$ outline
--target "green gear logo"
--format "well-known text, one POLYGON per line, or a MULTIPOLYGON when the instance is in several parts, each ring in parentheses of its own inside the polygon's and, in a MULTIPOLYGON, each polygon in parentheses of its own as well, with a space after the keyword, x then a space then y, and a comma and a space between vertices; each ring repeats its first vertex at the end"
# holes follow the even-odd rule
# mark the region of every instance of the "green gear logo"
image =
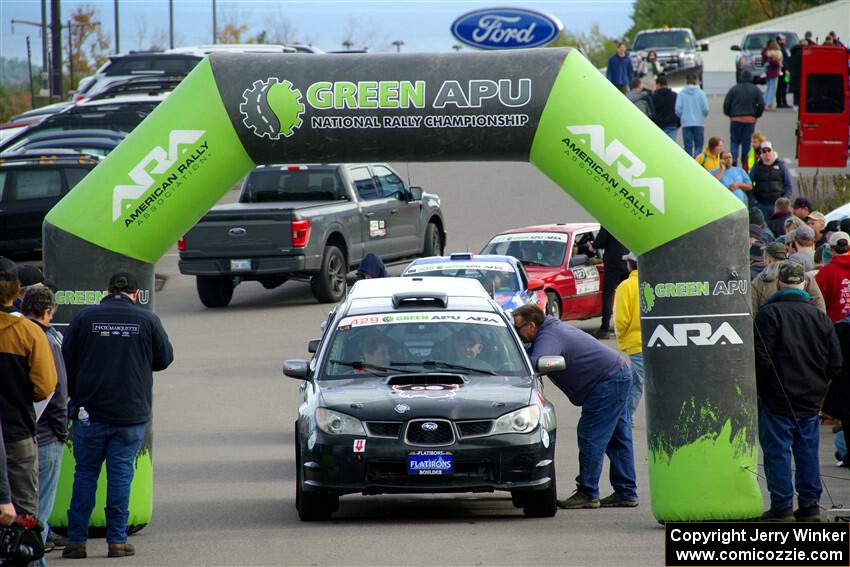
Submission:
POLYGON ((655 300, 655 295, 652 286, 648 283, 643 283, 641 287, 641 310, 645 313, 649 313, 654 306, 655 300))
POLYGON ((260 80, 255 81, 251 87, 243 92, 243 101, 240 105, 240 112, 243 118, 243 124, 258 137, 265 137, 271 140, 278 140, 282 137, 289 137, 293 135, 296 129, 302 126, 303 122, 301 117, 305 111, 301 92, 293 86, 290 81, 272 77, 264 81, 260 80))

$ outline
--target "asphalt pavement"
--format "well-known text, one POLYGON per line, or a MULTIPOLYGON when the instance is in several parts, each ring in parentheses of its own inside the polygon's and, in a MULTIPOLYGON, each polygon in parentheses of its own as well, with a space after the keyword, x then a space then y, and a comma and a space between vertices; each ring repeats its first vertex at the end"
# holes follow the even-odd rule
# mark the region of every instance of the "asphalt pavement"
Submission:
MULTIPOLYGON (((650 513, 644 409, 639 407, 634 431, 640 505, 637 509, 562 510, 552 519, 525 519, 505 495, 343 496, 339 512, 327 523, 300 523, 295 512, 293 426, 299 401, 298 382, 281 374, 283 359, 308 357, 306 341, 319 336, 319 326, 330 308, 314 301, 306 284, 292 281, 272 291, 254 283, 239 285, 229 308, 205 309, 196 296, 194 278, 180 275, 174 249, 155 268, 166 282, 155 304, 174 345, 176 362, 154 379, 154 508, 151 523, 131 539, 138 555, 120 560, 122 565, 595 565, 663 565, 664 531, 650 513)), ((396 164, 398 171, 412 183, 441 195, 449 233, 448 251, 476 251, 494 234, 506 228, 536 223, 588 221, 591 216, 528 163, 463 163, 396 164)), ((545 392, 557 407, 559 423, 556 462, 561 497, 569 496, 578 470, 575 431, 579 411, 550 383, 545 392)), ((821 469, 827 489, 821 505, 850 504, 849 472, 833 466, 831 434, 822 428, 821 469)), ((767 115, 760 123, 783 156, 793 155, 793 113, 782 111, 767 115)), ((728 122, 720 114, 721 97, 712 97, 706 135, 728 136, 728 122)), ((89 541, 89 558, 74 565, 105 565, 105 540, 89 541)), ((603 495, 609 494, 606 466, 601 485, 603 495)), ((598 320, 577 323, 580 328, 594 329, 598 320)), ((55 551, 48 560, 65 563, 55 551)), ((234 200, 232 191, 223 200, 234 200)))

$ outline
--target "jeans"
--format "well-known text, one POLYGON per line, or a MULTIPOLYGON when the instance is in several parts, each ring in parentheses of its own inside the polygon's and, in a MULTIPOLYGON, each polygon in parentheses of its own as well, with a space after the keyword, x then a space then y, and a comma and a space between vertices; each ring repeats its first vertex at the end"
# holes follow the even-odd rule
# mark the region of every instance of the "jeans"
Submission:
POLYGON ((670 126, 662 128, 663 132, 666 134, 675 142, 677 141, 678 127, 670 126))
MULTIPOLYGON (((44 529, 42 533, 43 541, 46 542, 49 531, 47 523, 53 509, 60 472, 64 446, 63 442, 56 441, 38 447, 39 471, 39 512, 40 518, 44 524, 44 529)), ((45 565, 44 558, 38 564, 45 565)))
POLYGON ((107 543, 116 544, 126 543, 127 537, 126 532, 131 483, 133 479, 135 458, 144 437, 147 424, 127 426, 111 425, 92 421, 86 426, 75 420, 71 432, 76 463, 71 502, 68 512, 68 528, 69 542, 73 544, 86 543, 90 518, 94 506, 98 480, 104 460, 106 461, 107 483, 107 494, 105 512, 107 527, 106 535, 107 543))
POLYGON ((798 418, 796 425, 794 418, 772 413, 760 399, 758 405, 758 425, 759 441, 762 448, 767 488, 770 494, 771 509, 778 510, 791 508, 795 487, 797 494, 799 508, 804 508, 818 505, 822 489, 820 478, 818 449, 819 441, 819 419, 817 415, 805 418, 798 418), (796 467, 796 472, 793 484, 791 461, 792 453, 796 467))
POLYGON ((644 360, 642 352, 628 355, 631 363, 631 369, 632 379, 628 402, 629 416, 633 423, 633 416, 638 406, 643 393, 645 380, 644 360))
POLYGON ((755 123, 750 123, 730 121, 730 137, 731 151, 733 159, 738 166, 743 168, 743 164, 747 159, 748 153, 751 146, 751 139, 755 129, 755 123))
POLYGON ((840 456, 845 457, 848 455, 848 451, 846 438, 846 434, 844 430, 843 430, 836 433, 834 437, 834 443, 836 450, 840 456))
POLYGON ((688 126, 682 128, 683 142, 683 146, 685 150, 691 157, 695 157, 702 151, 704 142, 704 126, 688 126))
POLYGON ((6 458, 6 466, 12 502, 18 514, 31 514, 39 518, 38 475, 39 466, 38 459, 38 449, 35 437, 12 442, 5 442, 6 458))
POLYGON ((599 498, 599 479, 602 473, 604 457, 606 453, 610 461, 609 480, 616 493, 623 498, 634 500, 638 498, 636 490, 636 479, 631 427, 628 409, 629 392, 632 380, 632 372, 628 366, 623 366, 620 370, 597 383, 584 400, 577 430, 580 472, 576 478, 577 485, 585 492, 594 498, 599 498))
POLYGON ((766 91, 764 96, 765 102, 765 106, 775 108, 776 106, 776 94, 778 83, 778 77, 767 80, 766 85, 766 91))

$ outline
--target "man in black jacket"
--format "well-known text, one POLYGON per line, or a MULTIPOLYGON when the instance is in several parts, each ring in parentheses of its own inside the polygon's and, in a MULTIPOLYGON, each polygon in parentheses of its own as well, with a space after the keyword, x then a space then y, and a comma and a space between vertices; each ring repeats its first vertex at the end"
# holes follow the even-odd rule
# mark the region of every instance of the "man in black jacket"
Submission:
POLYGON ((151 416, 153 372, 166 369, 173 360, 173 349, 157 315, 135 305, 139 295, 137 279, 130 273, 117 273, 110 278, 107 296, 97 305, 82 310, 71 320, 62 345, 71 402, 69 413, 74 422, 71 432, 76 463, 72 496, 68 516, 68 544, 63 552, 65 558, 85 558, 89 521, 94 504, 98 478, 105 459, 108 472, 106 509, 108 557, 121 557, 135 554, 133 546, 126 543, 130 487, 134 474, 134 462, 151 416))
POLYGON ((805 273, 799 264, 788 262, 781 265, 778 272, 777 291, 764 304, 755 316, 755 356, 758 403, 759 441, 763 451, 766 481, 771 501, 770 509, 763 514, 762 519, 770 521, 820 521, 819 502, 822 489, 819 466, 819 410, 830 380, 841 371, 842 359, 838 338, 830 319, 810 303, 808 294, 804 291, 805 273), (798 509, 792 513, 795 488, 798 496, 798 509), (796 474, 792 482, 792 453, 796 467, 796 474))
POLYGON ((603 340, 609 339, 611 334, 610 320, 613 313, 613 308, 616 289, 619 284, 628 277, 628 268, 623 258, 630 251, 603 227, 598 233, 593 246, 598 250, 604 250, 603 257, 603 265, 604 269, 602 287, 602 316, 600 328, 595 334, 596 338, 603 340))
POLYGON ((741 82, 732 87, 727 93, 724 100, 723 109, 724 115, 730 117, 730 149, 735 163, 742 167, 747 158, 757 119, 762 115, 765 105, 764 97, 761 91, 753 82, 752 72, 744 69, 741 73, 741 82))
POLYGON ((655 113, 653 120, 672 140, 676 142, 678 130, 680 126, 680 121, 675 112, 676 93, 668 87, 668 82, 666 76, 660 75, 656 79, 656 89, 651 95, 655 113))
POLYGON ((790 198, 793 190, 791 176, 784 162, 778 159, 775 151, 770 141, 766 141, 761 144, 760 150, 761 154, 760 159, 755 162, 749 172, 753 187, 752 192, 755 207, 762 211, 765 218, 770 218, 774 211, 776 200, 782 197, 790 198))

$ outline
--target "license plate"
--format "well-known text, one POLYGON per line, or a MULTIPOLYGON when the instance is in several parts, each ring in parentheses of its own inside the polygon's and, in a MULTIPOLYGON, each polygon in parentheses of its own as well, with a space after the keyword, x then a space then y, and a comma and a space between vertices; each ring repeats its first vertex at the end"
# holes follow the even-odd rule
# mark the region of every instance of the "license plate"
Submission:
POLYGON ((435 451, 415 451, 408 454, 408 473, 411 475, 449 475, 453 473, 453 458, 451 452, 435 451))
POLYGON ((251 271, 251 259, 231 259, 230 262, 230 271, 251 271))

